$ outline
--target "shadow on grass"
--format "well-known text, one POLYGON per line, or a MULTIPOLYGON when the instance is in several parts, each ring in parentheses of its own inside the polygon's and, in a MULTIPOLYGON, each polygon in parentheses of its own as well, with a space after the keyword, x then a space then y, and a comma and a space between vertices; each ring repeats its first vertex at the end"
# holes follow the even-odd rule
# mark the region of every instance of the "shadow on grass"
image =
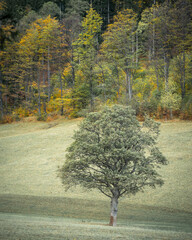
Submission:
MULTIPOLYGON (((84 223, 95 224, 99 221, 101 221, 103 225, 107 225, 109 218, 110 207, 109 205, 110 201, 98 200, 90 200, 69 198, 59 197, 44 197, 34 196, 12 195, 0 195, 0 213, 6 213, 21 214, 37 216, 52 217, 57 217, 66 218, 77 219, 84 223)), ((172 209, 160 208, 141 205, 126 204, 125 202, 120 202, 119 206, 118 221, 119 226, 127 226, 136 225, 142 227, 142 228, 153 229, 172 230, 177 231, 192 232, 191 225, 192 227, 192 213, 184 212, 172 209)))

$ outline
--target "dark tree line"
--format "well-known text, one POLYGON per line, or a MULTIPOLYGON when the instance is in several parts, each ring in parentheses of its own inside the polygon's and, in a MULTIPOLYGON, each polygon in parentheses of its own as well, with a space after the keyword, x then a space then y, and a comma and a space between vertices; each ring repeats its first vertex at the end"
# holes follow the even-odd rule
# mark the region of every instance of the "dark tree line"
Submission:
POLYGON ((0 102, 1 118, 18 118, 35 114, 41 119, 53 113, 74 117, 82 115, 90 111, 96 111, 102 104, 119 103, 131 105, 140 116, 146 112, 160 118, 176 115, 185 118, 192 118, 192 60, 191 49, 192 3, 187 0, 168 1, 106 0, 92 0, 34 1, 19 1, 3 0, 0 5, 0 47, 1 51, 0 58, 0 102))

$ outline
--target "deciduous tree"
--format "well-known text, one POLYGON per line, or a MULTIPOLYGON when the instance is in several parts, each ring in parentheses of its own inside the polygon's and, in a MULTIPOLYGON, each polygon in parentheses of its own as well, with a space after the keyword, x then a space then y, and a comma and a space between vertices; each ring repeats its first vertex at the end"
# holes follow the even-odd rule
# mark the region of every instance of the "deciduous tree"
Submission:
POLYGON ((142 190, 147 186, 155 188, 155 187, 164 183, 157 171, 157 168, 168 163, 156 145, 159 132, 159 124, 148 118, 141 125, 137 120, 134 111, 129 107, 124 107, 120 105, 116 105, 112 107, 107 107, 100 112, 94 113, 90 113, 87 118, 83 120, 78 131, 74 134, 74 141, 68 149, 67 159, 60 171, 62 181, 66 189, 76 185, 80 185, 88 189, 97 189, 106 196, 111 199, 111 210, 110 225, 115 226, 117 221, 118 199, 124 195, 129 195, 134 194, 142 190))

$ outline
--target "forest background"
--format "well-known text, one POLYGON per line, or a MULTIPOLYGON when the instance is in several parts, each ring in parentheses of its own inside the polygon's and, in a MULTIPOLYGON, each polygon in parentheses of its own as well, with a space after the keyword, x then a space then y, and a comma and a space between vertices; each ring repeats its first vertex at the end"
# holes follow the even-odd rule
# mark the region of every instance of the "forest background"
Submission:
POLYGON ((176 116, 182 119, 192 119, 192 2, 188 0, 161 0, 157 1, 145 0, 56 0, 52 1, 40 0, 2 0, 0 6, 0 121, 4 123, 30 116, 37 116, 38 120, 51 120, 61 115, 70 118, 84 116, 89 112, 99 110, 103 105, 117 103, 130 105, 135 109, 138 116, 142 118, 146 113, 153 117, 171 119, 176 116))

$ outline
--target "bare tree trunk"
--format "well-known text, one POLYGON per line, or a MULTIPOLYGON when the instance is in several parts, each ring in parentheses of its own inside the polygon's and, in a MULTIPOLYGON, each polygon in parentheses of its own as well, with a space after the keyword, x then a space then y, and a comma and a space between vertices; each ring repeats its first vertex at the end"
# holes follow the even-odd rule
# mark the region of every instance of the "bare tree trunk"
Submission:
MULTIPOLYGON (((153 55, 153 59, 155 56, 155 24, 153 21, 153 36, 152 43, 153 47, 152 51, 153 55)), ((155 0, 154 0, 154 4, 153 15, 153 20, 154 20, 156 16, 155 7, 155 0)))
POLYGON ((42 64, 43 78, 43 92, 44 96, 43 101, 43 106, 44 112, 46 115, 46 102, 45 95, 46 97, 45 86, 45 79, 44 64, 44 56, 42 60, 42 64))
POLYGON ((149 63, 151 60, 152 50, 150 45, 149 47, 148 53, 148 57, 149 63))
POLYGON ((159 92, 159 76, 157 66, 155 66, 155 73, 156 77, 157 89, 159 92))
POLYGON ((60 69, 59 74, 60 85, 61 95, 61 116, 65 115, 64 114, 63 109, 63 91, 62 80, 61 75, 61 71, 60 69))
POLYGON ((117 221, 118 205, 118 196, 116 196, 114 195, 111 199, 111 209, 110 220, 109 225, 115 227, 117 225, 117 221))
POLYGON ((168 84, 169 70, 169 60, 167 56, 166 55, 165 53, 164 55, 164 70, 165 84, 165 90, 169 89, 168 88, 168 84))
POLYGON ((98 64, 98 65, 100 68, 102 73, 103 81, 103 89, 104 97, 104 101, 105 103, 107 99, 106 96, 106 91, 105 80, 105 76, 103 68, 101 64, 98 64))
POLYGON ((25 78, 25 83, 24 81, 25 85, 24 83, 25 89, 25 101, 28 102, 28 95, 29 89, 28 91, 29 85, 29 75, 26 75, 25 78))
POLYGON ((110 0, 108 0, 108 25, 110 22, 110 0))
POLYGON ((90 95, 91 99, 90 100, 90 104, 91 112, 95 111, 94 110, 94 102, 93 89, 93 85, 92 80, 91 78, 89 86, 90 88, 90 95))
POLYGON ((138 65, 138 48, 139 50, 138 43, 138 32, 136 30, 136 68, 138 65))
POLYGON ((126 102, 128 105, 129 100, 130 102, 132 98, 132 94, 131 79, 131 73, 129 69, 127 69, 126 72, 126 102))
POLYGON ((1 117, 5 116, 4 115, 3 101, 2 94, 2 77, 1 68, 0 71, 0 105, 1 117))
POLYGON ((73 63, 74 61, 73 50, 72 48, 71 63, 72 61, 71 67, 72 65, 72 84, 74 87, 75 83, 75 69, 73 63))
POLYGON ((117 80, 118 88, 117 90, 118 94, 118 98, 120 94, 120 80, 118 68, 117 69, 117 80))
POLYGON ((49 60, 50 56, 50 48, 48 45, 48 58, 47 69, 48 83, 48 102, 50 100, 51 92, 50 76, 50 58, 49 60))
POLYGON ((158 65, 158 61, 156 55, 153 60, 153 66, 155 70, 156 81, 157 87, 158 92, 159 90, 159 78, 158 65))
POLYGON ((182 98, 184 98, 186 89, 186 88, 185 84, 186 85, 185 81, 186 83, 185 76, 185 52, 183 49, 183 66, 182 64, 183 68, 182 72, 183 74, 182 73, 183 77, 182 92, 182 98))
POLYGON ((38 74, 37 78, 38 84, 38 111, 40 118, 41 116, 41 98, 40 93, 41 95, 40 84, 40 70, 38 70, 38 74))
POLYGON ((135 59, 135 36, 133 32, 133 29, 132 32, 131 42, 132 54, 132 63, 134 63, 135 59))

